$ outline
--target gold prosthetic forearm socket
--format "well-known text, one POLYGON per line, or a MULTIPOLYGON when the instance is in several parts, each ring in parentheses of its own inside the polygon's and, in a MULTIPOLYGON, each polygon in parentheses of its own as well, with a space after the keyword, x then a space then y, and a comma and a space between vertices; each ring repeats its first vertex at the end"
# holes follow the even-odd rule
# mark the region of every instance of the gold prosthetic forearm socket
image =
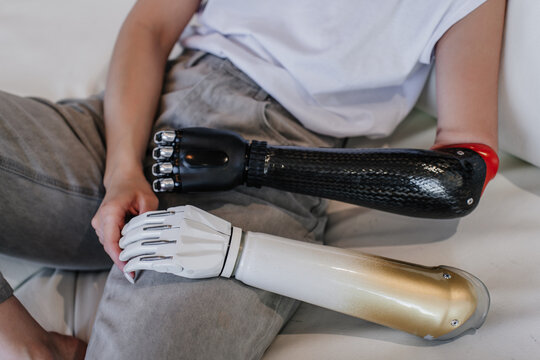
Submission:
MULTIPOLYGON (((470 320, 479 308, 479 302, 489 301, 489 296, 483 285, 479 287, 478 280, 465 272, 447 267, 427 267, 375 256, 358 253, 358 260, 363 265, 349 278, 357 283, 355 287, 344 300, 344 313, 410 333, 428 339, 450 338, 455 336, 444 337, 455 332, 470 320)), ((466 329, 461 329, 460 333, 470 328, 470 322, 466 329)), ((478 327, 482 324, 475 324, 471 327, 478 327)))
POLYGON ((269 235, 248 232, 244 238, 243 247, 235 274, 236 278, 247 284, 403 331, 428 339, 450 339, 472 328, 481 327, 489 307, 489 293, 480 280, 461 270, 448 267, 427 267, 343 249, 294 241, 269 235))

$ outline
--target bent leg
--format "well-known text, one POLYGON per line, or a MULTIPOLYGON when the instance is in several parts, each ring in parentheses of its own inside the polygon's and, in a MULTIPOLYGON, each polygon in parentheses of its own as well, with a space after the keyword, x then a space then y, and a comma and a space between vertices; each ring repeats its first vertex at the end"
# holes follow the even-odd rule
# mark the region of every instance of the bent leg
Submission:
POLYGON ((105 148, 103 138, 102 101, 97 97, 82 101, 67 101, 57 104, 38 99, 24 98, 0 92, 0 177, 2 185, 0 189, 0 229, 0 252, 13 256, 21 257, 57 267, 77 269, 101 269, 109 267, 110 263, 91 227, 90 221, 100 202, 104 191, 101 184, 105 155, 105 148))
MULTIPOLYGON (((150 271, 142 272, 135 285, 129 284, 117 268, 113 268, 109 276, 94 327, 87 354, 88 359, 97 359, 113 355, 118 359, 148 358, 165 359, 259 359, 297 307, 298 302, 292 299, 247 286, 233 279, 218 278, 198 280, 192 280, 150 271)), ((282 209, 259 203, 248 196, 235 194, 235 203, 215 209, 213 213, 245 228, 251 223, 261 221, 260 226, 250 226, 255 231, 273 232, 277 226, 290 229, 299 229, 298 223, 282 209), (241 204, 239 200, 246 200, 246 205, 241 204)), ((292 238, 311 238, 315 235, 304 229, 299 232, 294 230, 284 231, 292 238)), ((188 201, 205 208, 212 200, 202 202, 188 201)))
MULTIPOLYGON (((298 301, 247 286, 233 279, 218 278, 199 280, 192 280, 150 271, 142 272, 135 285, 129 284, 118 269, 113 269, 108 278, 87 353, 89 359, 98 359, 112 354, 119 359, 143 358, 228 359, 259 359, 280 329, 297 308, 298 301)), ((320 137, 306 130, 250 80, 225 60, 207 56, 198 62, 193 58, 175 65, 169 76, 163 101, 163 109, 156 125, 156 130, 195 126, 217 127, 237 131, 246 138, 264 140, 271 143, 319 146, 334 146, 333 140, 320 137)), ((325 222, 325 205, 322 199, 283 192, 268 188, 258 189, 239 187, 231 191, 193 194, 160 194, 160 208, 186 204, 191 204, 211 212, 245 230, 263 232, 305 241, 321 241, 325 222)))

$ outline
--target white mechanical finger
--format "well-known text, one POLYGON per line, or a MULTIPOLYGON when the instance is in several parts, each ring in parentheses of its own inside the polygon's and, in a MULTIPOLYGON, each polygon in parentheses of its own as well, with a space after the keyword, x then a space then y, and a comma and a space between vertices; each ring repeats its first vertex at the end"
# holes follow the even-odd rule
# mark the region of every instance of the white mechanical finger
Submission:
POLYGON ((135 271, 146 270, 151 270, 164 273, 169 273, 174 274, 179 276, 183 276, 182 271, 183 273, 184 268, 171 256, 143 255, 132 259, 126 264, 124 268, 124 272, 127 273, 135 271))
POLYGON ((144 225, 156 225, 163 224, 172 225, 179 224, 183 218, 184 206, 179 206, 163 211, 152 211, 144 213, 135 217, 128 222, 124 227, 122 231, 122 236, 134 229, 144 225))
POLYGON ((132 244, 122 252, 121 257, 122 261, 129 260, 128 264, 123 270, 127 272, 143 269, 171 273, 185 277, 192 278, 206 278, 218 276, 222 273, 227 252, 227 245, 228 241, 223 234, 219 234, 224 237, 221 241, 201 241, 191 238, 185 243, 181 242, 164 244, 150 245, 148 249, 144 249, 143 240, 132 244))
POLYGON ((170 225, 144 225, 137 228, 133 229, 120 239, 119 246, 123 249, 127 247, 128 245, 141 240, 176 240, 180 239, 181 235, 181 229, 178 227, 173 227, 170 225))
POLYGON ((130 244, 136 242, 140 240, 150 240, 159 239, 163 230, 168 230, 170 226, 164 227, 161 224, 156 226, 143 226, 133 229, 120 239, 119 244, 120 248, 124 249, 130 244))
POLYGON ((165 217, 171 214, 167 211, 150 211, 137 216, 133 218, 126 224, 122 230, 122 236, 133 229, 145 224, 159 224, 163 223, 165 217))
POLYGON ((127 261, 135 257, 143 255, 152 255, 156 253, 151 249, 140 246, 140 242, 136 242, 129 245, 119 254, 119 260, 122 261, 127 261))
POLYGON ((150 255, 155 254, 166 255, 170 255, 174 254, 177 249, 176 244, 178 240, 140 240, 131 244, 127 245, 125 249, 120 253, 119 258, 122 261, 126 261, 132 258, 143 255, 150 255))
POLYGON ((229 239, 232 230, 230 229, 226 232, 218 231, 204 223, 188 219, 183 219, 179 224, 175 225, 164 224, 154 225, 142 225, 127 232, 120 240, 119 245, 122 249, 126 248, 129 244, 142 240, 156 240, 160 239, 167 240, 177 240, 183 237, 187 243, 195 241, 199 244, 217 242, 223 243, 224 239, 229 239))
POLYGON ((125 274, 129 274, 130 272, 134 272, 144 270, 152 270, 151 265, 150 263, 146 262, 140 262, 138 257, 134 258, 133 258, 126 263, 123 270, 125 274))
POLYGON ((132 277, 130 273, 126 272, 124 272, 124 277, 132 284, 134 284, 137 277, 140 272, 136 272, 134 273, 134 277, 132 277))
POLYGON ((218 232, 230 235, 232 226, 229 222, 209 213, 192 206, 187 205, 169 208, 165 211, 153 211, 142 214, 134 218, 126 225, 122 231, 122 235, 127 235, 131 232, 142 227, 146 227, 162 225, 179 226, 187 220, 197 223, 199 228, 206 227, 218 232))

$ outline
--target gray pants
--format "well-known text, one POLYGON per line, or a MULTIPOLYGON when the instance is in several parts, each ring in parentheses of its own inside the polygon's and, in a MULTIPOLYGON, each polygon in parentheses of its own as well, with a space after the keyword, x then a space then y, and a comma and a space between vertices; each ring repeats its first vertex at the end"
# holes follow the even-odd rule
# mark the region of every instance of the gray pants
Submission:
MULTIPOLYGON (((52 267, 83 270, 106 269, 112 266, 89 223, 104 195, 102 180, 105 165, 105 144, 101 97, 82 100, 68 100, 55 104, 42 100, 17 97, 0 92, 0 252, 41 262, 52 267)), ((299 304, 295 300, 246 286, 235 280, 219 278, 194 281, 166 274, 144 271, 134 286, 126 281, 114 266, 109 275, 86 356, 91 359, 258 359, 299 304)), ((258 86, 226 60, 200 53, 188 52, 169 65, 155 130, 196 126, 230 129, 249 139, 265 140, 273 144, 309 146, 337 146, 339 140, 315 135, 304 128, 258 86)), ((160 195, 160 209, 189 203, 211 212, 246 230, 270 233, 303 241, 321 241, 325 222, 325 203, 318 198, 265 189, 241 187, 228 192, 160 195)), ((0 302, 13 293, 0 274, 0 302)), ((145 172, 151 165, 151 158, 145 160, 145 172)))

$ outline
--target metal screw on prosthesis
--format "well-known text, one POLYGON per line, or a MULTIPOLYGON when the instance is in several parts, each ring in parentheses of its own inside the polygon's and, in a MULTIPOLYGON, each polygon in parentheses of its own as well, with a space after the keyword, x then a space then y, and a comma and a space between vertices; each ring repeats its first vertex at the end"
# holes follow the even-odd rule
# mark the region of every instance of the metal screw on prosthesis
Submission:
POLYGON ((450 325, 454 329, 448 333, 435 339, 443 341, 453 339, 465 334, 465 333, 472 332, 481 327, 485 320, 489 309, 490 301, 489 293, 485 285, 476 277, 462 270, 446 266, 442 267, 449 271, 444 273, 450 274, 450 271, 456 275, 458 278, 461 277, 468 281, 476 295, 476 308, 473 314, 471 314, 468 318, 462 319, 454 319, 450 321, 450 325))

